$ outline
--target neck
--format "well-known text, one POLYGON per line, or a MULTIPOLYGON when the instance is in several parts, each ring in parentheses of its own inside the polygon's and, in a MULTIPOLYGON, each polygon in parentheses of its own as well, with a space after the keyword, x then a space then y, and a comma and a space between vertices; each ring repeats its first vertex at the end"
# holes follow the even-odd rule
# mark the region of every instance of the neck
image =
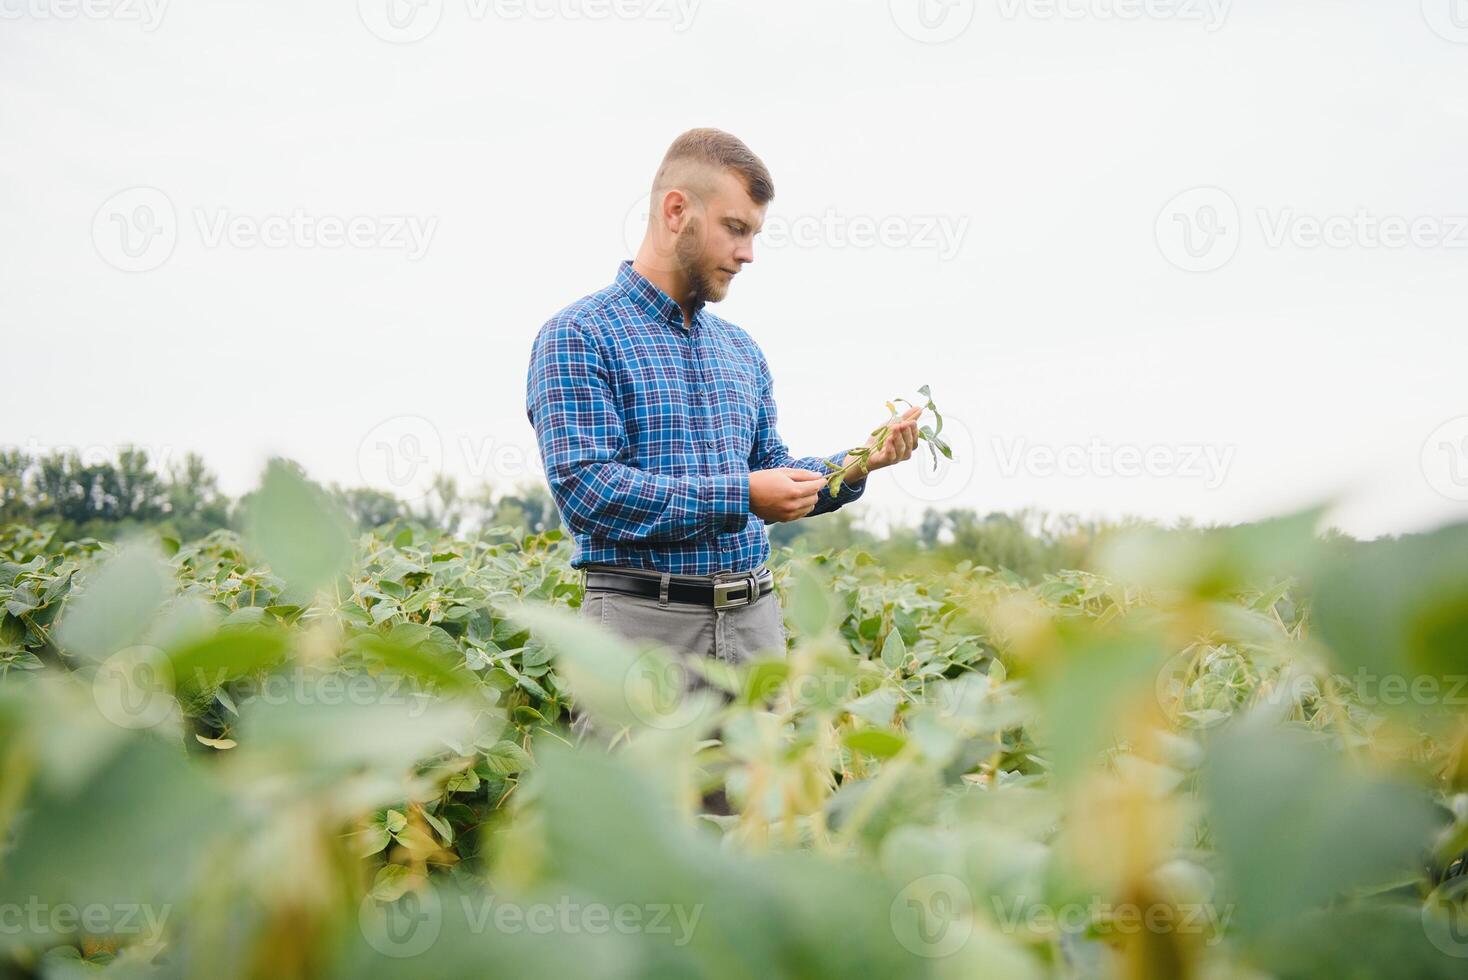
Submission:
POLYGON ((646 245, 633 261, 633 269, 675 301, 683 311, 685 325, 691 324, 692 314, 689 296, 689 285, 685 276, 679 271, 656 268, 656 263, 648 262, 646 245))

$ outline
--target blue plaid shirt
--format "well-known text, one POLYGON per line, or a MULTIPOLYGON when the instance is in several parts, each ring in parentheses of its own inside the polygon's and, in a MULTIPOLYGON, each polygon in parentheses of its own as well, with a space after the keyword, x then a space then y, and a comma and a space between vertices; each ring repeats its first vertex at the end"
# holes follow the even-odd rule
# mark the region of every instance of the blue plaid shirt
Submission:
MULTIPOLYGON (((571 565, 602 563, 692 575, 754 570, 768 558, 770 547, 764 522, 749 509, 749 472, 787 466, 829 473, 818 456, 793 458, 777 433, 771 374, 761 349, 745 331, 699 307, 687 328, 680 305, 623 261, 611 285, 564 308, 542 327, 533 345, 527 381, 527 415, 536 432, 551 494, 576 543, 571 565)), ((844 484, 835 498, 823 487, 811 515, 831 512, 862 495, 866 483, 844 484)), ((845 451, 825 457, 840 465, 845 451)))

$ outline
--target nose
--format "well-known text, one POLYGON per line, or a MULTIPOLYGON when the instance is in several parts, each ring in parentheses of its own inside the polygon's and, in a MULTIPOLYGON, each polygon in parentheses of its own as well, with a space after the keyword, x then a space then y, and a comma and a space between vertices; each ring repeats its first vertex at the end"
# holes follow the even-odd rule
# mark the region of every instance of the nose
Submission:
POLYGON ((737 246, 733 256, 735 260, 743 264, 751 264, 754 260, 753 242, 749 241, 741 244, 737 246))

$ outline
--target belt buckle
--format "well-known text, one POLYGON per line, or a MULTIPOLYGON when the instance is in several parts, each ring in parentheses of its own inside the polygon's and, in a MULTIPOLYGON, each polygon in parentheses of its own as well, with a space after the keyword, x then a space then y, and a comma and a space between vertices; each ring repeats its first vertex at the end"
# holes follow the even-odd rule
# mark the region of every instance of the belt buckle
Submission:
POLYGON ((713 582, 714 608, 719 609, 742 606, 751 603, 758 593, 757 582, 753 573, 743 573, 740 578, 729 581, 717 581, 713 582), (743 590, 742 595, 731 599, 729 593, 735 590, 743 590))

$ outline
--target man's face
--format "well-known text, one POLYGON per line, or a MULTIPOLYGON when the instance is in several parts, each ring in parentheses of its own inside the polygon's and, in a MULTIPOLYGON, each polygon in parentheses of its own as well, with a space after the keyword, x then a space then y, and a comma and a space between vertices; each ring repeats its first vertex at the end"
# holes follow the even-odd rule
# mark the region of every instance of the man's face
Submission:
POLYGON ((692 201, 688 219, 678 234, 675 253, 680 271, 688 283, 690 301, 720 302, 726 296, 733 276, 754 259, 753 249, 754 237, 762 229, 766 208, 750 199, 740 179, 732 173, 724 172, 716 179, 714 192, 702 201, 692 201))

